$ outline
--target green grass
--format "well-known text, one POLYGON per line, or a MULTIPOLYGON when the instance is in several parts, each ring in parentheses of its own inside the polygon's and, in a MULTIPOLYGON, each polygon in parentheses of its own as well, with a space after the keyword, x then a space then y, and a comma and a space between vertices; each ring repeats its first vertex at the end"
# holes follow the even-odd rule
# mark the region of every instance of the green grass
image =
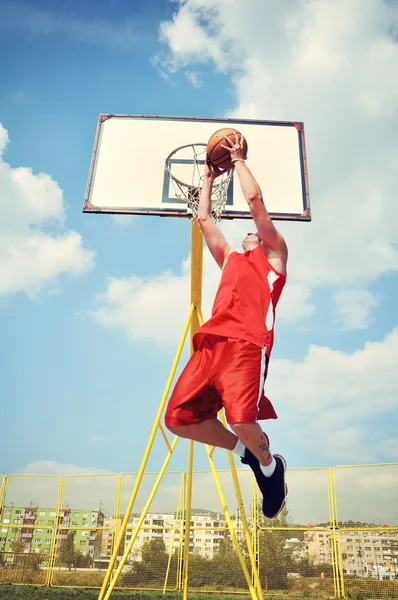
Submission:
MULTIPOLYGON (((53 588, 26 586, 0 585, 0 600, 98 600, 99 590, 91 590, 71 588, 53 588)), ((182 600, 182 593, 164 595, 159 592, 146 592, 124 591, 115 590, 111 596, 111 600, 182 600)), ((225 595, 218 593, 205 593, 199 594, 189 593, 189 600, 245 600, 250 599, 250 595, 225 595)), ((305 594, 291 596, 291 600, 304 600, 311 597, 305 594)), ((277 595, 267 596, 273 600, 286 600, 286 596, 277 595)))
MULTIPOLYGON (((54 588, 38 588, 30 586, 20 586, 0 585, 0 600, 98 600, 99 590, 70 589, 54 588)), ((111 596, 111 600, 181 600, 182 594, 164 594, 153 592, 143 592, 121 591, 115 590, 111 596)), ((217 594, 197 594, 193 595, 189 594, 189 600, 236 600, 240 598, 248 598, 245 596, 224 596, 217 594)), ((279 600, 277 597, 272 600, 279 600)))

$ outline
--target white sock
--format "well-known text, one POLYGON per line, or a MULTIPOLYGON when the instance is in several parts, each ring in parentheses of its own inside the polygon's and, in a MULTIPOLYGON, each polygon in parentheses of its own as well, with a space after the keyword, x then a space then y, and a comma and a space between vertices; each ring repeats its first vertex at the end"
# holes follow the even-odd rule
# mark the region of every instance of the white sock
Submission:
POLYGON ((276 465, 276 461, 274 457, 272 455, 272 460, 270 464, 266 466, 260 464, 260 467, 263 473, 266 477, 270 477, 273 473, 275 471, 276 465))
POLYGON ((243 457, 245 452, 245 447, 243 443, 238 439, 236 445, 232 451, 234 453, 238 456, 241 457, 243 457))

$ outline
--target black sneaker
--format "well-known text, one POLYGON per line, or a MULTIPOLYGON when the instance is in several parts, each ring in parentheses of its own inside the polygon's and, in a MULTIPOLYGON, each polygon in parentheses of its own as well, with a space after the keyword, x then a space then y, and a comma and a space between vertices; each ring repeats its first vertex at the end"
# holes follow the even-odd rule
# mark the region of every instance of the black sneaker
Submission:
POLYGON ((271 476, 267 477, 262 472, 259 461, 247 447, 244 455, 241 459, 241 462, 250 466, 255 476, 258 485, 263 497, 263 512, 266 518, 272 519, 277 517, 285 506, 288 489, 285 480, 286 462, 284 458, 276 453, 274 456, 276 463, 275 471, 271 476))

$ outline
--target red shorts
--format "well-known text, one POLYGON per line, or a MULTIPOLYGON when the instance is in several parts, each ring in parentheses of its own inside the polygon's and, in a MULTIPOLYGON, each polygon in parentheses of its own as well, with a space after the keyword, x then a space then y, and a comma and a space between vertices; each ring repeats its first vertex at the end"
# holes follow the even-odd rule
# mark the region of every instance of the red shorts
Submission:
POLYGON ((228 423, 254 423, 258 420, 276 419, 277 415, 274 410, 270 401, 264 396, 263 389, 267 373, 268 359, 264 349, 243 340, 205 334, 196 339, 197 350, 193 354, 180 376, 170 397, 165 416, 166 426, 171 427, 199 423, 204 420, 216 418, 219 411, 224 407, 228 423))

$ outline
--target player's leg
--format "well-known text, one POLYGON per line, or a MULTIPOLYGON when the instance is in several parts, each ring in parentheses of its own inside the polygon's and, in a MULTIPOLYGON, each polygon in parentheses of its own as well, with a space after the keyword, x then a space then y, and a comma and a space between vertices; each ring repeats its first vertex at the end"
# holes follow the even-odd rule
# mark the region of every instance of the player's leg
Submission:
POLYGON ((239 439, 244 449, 241 455, 241 462, 249 465, 253 471, 260 489, 263 495, 263 513, 269 518, 273 518, 279 514, 285 503, 287 492, 285 481, 286 461, 279 455, 271 453, 268 438, 257 422, 259 418, 263 419, 278 418, 271 404, 263 395, 263 387, 265 382, 267 361, 264 351, 253 345, 240 340, 229 340, 229 351, 225 353, 224 368, 219 370, 216 386, 222 397, 228 423, 239 439))
POLYGON ((169 430, 180 437, 194 440, 194 441, 219 447, 228 450, 234 450, 238 440, 237 436, 223 426, 223 424, 216 418, 209 418, 197 423, 193 423, 185 425, 178 425, 176 426, 168 425, 169 430))
POLYGON ((271 465, 272 457, 270 450, 268 437, 257 422, 251 423, 240 422, 238 423, 230 423, 231 428, 246 448, 248 448, 263 466, 271 465))

